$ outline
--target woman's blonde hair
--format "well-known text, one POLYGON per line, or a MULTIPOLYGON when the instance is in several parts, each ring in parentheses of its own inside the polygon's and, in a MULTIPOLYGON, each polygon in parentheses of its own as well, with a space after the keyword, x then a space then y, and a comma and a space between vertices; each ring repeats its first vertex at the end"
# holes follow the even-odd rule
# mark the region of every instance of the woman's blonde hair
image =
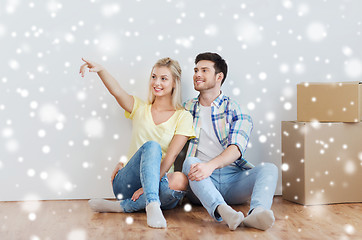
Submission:
MULTIPOLYGON (((173 80, 175 83, 175 87, 173 88, 172 95, 172 104, 175 109, 180 109, 182 108, 181 99, 181 68, 178 62, 177 61, 167 57, 168 58, 163 58, 157 61, 153 67, 151 73, 150 80, 151 78, 154 67, 166 67, 171 71, 173 80)), ((150 84, 149 87, 148 102, 152 105, 155 100, 155 95, 153 94, 152 87, 150 84)))

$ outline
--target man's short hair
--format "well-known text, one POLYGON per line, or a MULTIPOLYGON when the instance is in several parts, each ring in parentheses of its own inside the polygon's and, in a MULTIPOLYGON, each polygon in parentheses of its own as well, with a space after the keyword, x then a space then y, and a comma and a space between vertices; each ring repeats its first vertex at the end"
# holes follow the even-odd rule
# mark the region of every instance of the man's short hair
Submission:
POLYGON ((205 52, 206 53, 202 53, 198 54, 195 60, 195 64, 202 60, 208 60, 213 62, 215 71, 216 74, 222 72, 224 76, 222 80, 221 85, 223 84, 226 78, 227 74, 228 67, 226 61, 218 54, 217 53, 205 52))

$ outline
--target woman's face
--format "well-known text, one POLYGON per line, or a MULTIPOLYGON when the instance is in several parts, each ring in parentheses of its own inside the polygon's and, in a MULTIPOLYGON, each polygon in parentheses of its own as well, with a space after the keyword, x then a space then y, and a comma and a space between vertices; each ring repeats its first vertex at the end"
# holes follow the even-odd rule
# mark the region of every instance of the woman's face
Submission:
POLYGON ((154 67, 151 74, 150 85, 152 89, 153 94, 157 97, 170 96, 172 95, 172 90, 175 86, 172 74, 170 70, 166 67, 154 67))

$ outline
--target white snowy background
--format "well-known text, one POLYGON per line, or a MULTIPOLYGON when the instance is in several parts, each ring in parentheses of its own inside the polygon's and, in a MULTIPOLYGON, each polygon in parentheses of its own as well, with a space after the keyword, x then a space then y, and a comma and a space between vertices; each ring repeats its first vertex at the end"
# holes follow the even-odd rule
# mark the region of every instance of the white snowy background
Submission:
MULTIPOLYGON (((36 1, 1 0, 0 8, 0 200, 47 199, 70 199, 98 197, 113 197, 110 181, 110 175, 116 163, 127 155, 132 124, 95 74, 87 73, 85 79, 78 76, 82 56, 103 64, 117 79, 126 90, 142 98, 146 98, 148 79, 152 66, 159 58, 168 56, 179 61, 183 70, 183 101, 196 95, 193 89, 192 78, 195 57, 198 53, 208 51, 219 52, 229 63, 229 73, 223 88, 224 92, 249 109, 254 121, 254 128, 245 158, 253 163, 272 162, 281 167, 281 120, 296 120, 296 84, 303 81, 320 82, 362 80, 362 61, 361 34, 362 26, 362 1, 354 0, 246 0, 240 1, 132 0, 126 1, 104 0, 63 1, 57 0, 36 1)), ((275 194, 281 194, 281 177, 275 194)))

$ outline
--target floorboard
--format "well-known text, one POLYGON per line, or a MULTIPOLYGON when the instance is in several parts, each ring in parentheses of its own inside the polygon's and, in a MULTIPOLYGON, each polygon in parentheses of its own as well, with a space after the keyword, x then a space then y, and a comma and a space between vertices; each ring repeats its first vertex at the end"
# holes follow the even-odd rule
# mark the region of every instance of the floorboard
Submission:
MULTIPOLYGON (((112 239, 199 239, 321 239, 337 239, 341 240, 354 239, 362 239, 362 203, 312 206, 307 207, 289 202, 279 197, 275 197, 272 209, 275 215, 276 221, 273 227, 265 232, 254 229, 241 227, 234 231, 230 231, 224 223, 217 223, 209 216, 204 208, 200 206, 193 205, 191 211, 186 212, 183 204, 172 210, 163 211, 168 224, 168 229, 154 229, 147 227, 145 212, 129 213, 93 213, 88 206, 87 200, 44 201, 30 202, 0 202, 0 239, 23 239, 36 240, 65 239, 70 240, 99 239, 103 240, 112 239)), ((233 208, 246 214, 248 210, 248 205, 234 205, 233 208)))

